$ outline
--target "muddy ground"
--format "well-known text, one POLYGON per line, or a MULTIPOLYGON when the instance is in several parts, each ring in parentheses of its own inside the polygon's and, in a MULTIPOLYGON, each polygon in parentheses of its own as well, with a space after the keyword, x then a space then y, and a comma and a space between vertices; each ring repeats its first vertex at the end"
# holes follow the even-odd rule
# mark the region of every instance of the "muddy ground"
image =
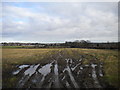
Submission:
POLYGON ((41 61, 37 64, 29 65, 28 64, 22 65, 16 65, 16 70, 13 70, 12 73, 13 77, 19 77, 16 79, 18 79, 16 83, 15 84, 15 88, 27 88, 27 90, 28 90, 31 88, 108 88, 109 86, 109 84, 104 81, 103 76, 104 78, 103 63, 95 57, 91 56, 92 57, 87 63, 83 62, 86 60, 86 56, 80 55, 77 54, 78 59, 75 58, 71 56, 65 54, 67 53, 60 51, 55 54, 50 56, 50 58, 44 62, 45 61, 41 61))

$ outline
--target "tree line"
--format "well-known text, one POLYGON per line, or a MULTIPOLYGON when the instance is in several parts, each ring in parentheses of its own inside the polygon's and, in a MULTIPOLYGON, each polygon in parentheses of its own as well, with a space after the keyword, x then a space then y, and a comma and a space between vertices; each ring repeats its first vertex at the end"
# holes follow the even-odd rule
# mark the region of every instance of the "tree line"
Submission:
POLYGON ((120 42, 113 42, 99 43, 92 42, 88 40, 76 40, 72 42, 65 41, 67 42, 63 43, 14 43, 16 42, 9 43, 5 42, 1 43, 1 46, 19 46, 33 48, 86 48, 101 49, 118 49, 119 43, 120 42))

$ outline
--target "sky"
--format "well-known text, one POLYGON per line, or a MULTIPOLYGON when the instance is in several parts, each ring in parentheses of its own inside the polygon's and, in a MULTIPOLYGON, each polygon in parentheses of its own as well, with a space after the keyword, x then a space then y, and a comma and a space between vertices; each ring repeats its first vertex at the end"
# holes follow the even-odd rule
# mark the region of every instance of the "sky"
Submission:
POLYGON ((110 42, 114 42, 118 41, 118 3, 116 2, 76 2, 78 3, 70 2, 6 2, 2 3, 2 20, 3 18, 2 25, 2 42, 31 42, 50 43, 61 42, 79 40, 89 40, 93 42, 105 42, 109 41, 110 42))

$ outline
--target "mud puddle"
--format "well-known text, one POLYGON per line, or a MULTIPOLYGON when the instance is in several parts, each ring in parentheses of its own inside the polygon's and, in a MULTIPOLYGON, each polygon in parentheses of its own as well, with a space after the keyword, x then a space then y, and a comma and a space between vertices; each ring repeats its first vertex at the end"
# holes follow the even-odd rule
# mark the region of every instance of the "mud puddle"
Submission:
POLYGON ((18 70, 14 71, 13 74, 14 75, 22 73, 22 76, 20 80, 18 82, 16 86, 18 88, 28 88, 26 89, 33 88, 102 88, 104 87, 100 84, 99 77, 103 77, 104 75, 102 69, 102 64, 92 62, 87 64, 82 64, 83 60, 82 58, 78 60, 74 60, 71 58, 58 59, 60 58, 58 57, 62 58, 62 54, 59 54, 56 60, 54 57, 54 59, 50 61, 52 62, 46 63, 43 65, 40 64, 42 63, 39 63, 35 65, 22 65, 18 66, 18 70), (63 60, 64 64, 65 63, 64 67, 62 66, 64 65, 60 64, 60 60, 63 60), (23 73, 21 72, 19 72, 25 68, 27 68, 23 73))

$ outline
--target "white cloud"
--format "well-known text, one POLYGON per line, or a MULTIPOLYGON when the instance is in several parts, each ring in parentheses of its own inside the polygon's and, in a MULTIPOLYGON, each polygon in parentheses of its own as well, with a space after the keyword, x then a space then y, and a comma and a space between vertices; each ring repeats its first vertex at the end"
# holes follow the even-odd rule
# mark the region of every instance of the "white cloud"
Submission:
POLYGON ((3 20, 4 18, 3 25, 3 37, 5 41, 9 39, 9 40, 18 41, 35 41, 42 42, 40 41, 47 42, 52 42, 50 41, 57 42, 62 42, 66 40, 83 39, 88 39, 94 41, 117 41, 118 34, 117 23, 118 25, 117 11, 115 12, 117 8, 117 3, 45 3, 47 4, 43 5, 42 6, 40 2, 41 7, 37 6, 37 12, 33 12, 34 8, 28 7, 19 7, 15 5, 4 4, 3 9, 3 20), (40 7, 44 10, 43 12, 39 11, 40 7))

